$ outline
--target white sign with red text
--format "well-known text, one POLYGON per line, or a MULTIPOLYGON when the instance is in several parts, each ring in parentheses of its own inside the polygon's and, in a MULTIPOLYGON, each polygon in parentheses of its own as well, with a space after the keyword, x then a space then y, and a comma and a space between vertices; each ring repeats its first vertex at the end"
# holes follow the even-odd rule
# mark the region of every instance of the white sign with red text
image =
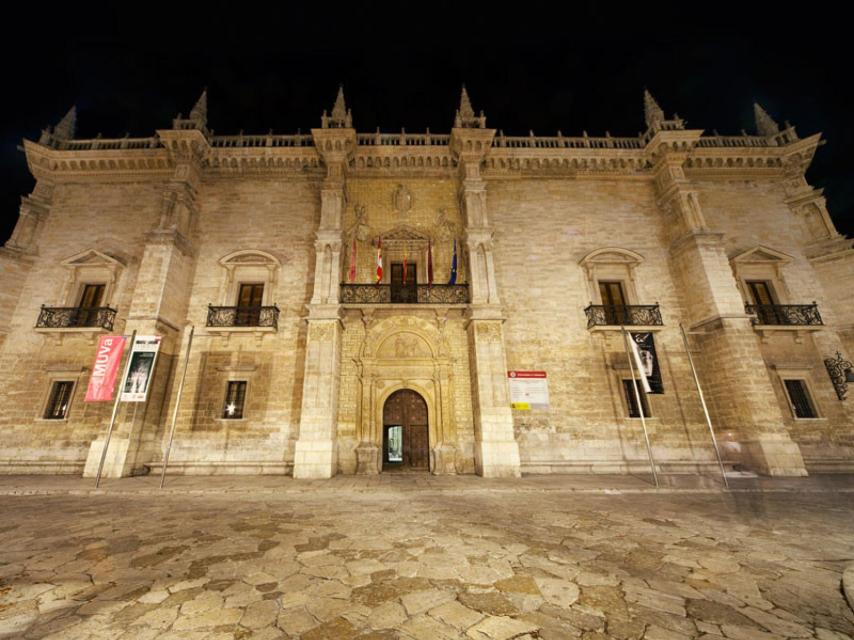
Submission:
POLYGON ((519 410, 544 409, 549 409, 549 396, 547 375, 545 371, 530 371, 512 370, 507 372, 510 392, 511 408, 519 410))

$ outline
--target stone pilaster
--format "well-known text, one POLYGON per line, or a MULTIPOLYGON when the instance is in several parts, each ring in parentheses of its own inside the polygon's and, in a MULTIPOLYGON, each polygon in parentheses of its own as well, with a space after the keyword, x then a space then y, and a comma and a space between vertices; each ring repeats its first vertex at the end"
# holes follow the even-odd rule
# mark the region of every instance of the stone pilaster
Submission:
MULTIPOLYGON (((172 178, 164 185, 161 197, 161 215, 156 227, 149 232, 140 262, 134 293, 123 333, 129 335, 135 330, 138 335, 161 335, 162 340, 149 395, 145 403, 127 403, 122 405, 118 414, 103 472, 104 477, 121 477, 140 473, 145 464, 159 457, 159 446, 164 432, 163 409, 169 400, 168 393, 181 343, 195 262, 193 237, 199 214, 197 200, 201 169, 200 160, 207 146, 207 139, 200 130, 162 130, 157 132, 169 150, 174 166, 172 178)), ((95 476, 104 444, 104 436, 100 435, 91 445, 83 476, 95 476)))
POLYGON ((466 224, 465 239, 471 301, 468 322, 469 349, 472 373, 472 397, 475 428, 475 460, 477 473, 485 477, 517 477, 521 476, 519 449, 515 436, 507 380, 507 368, 502 328, 503 318, 495 276, 492 238, 493 234, 488 217, 486 185, 480 174, 480 166, 491 145, 495 131, 483 128, 485 118, 473 118, 465 94, 457 124, 469 122, 472 126, 458 126, 452 129, 451 148, 457 157, 460 170, 460 199, 466 224))
POLYGON ((356 142, 354 129, 342 126, 331 128, 327 127, 312 130, 316 145, 328 169, 320 193, 320 221, 316 236, 315 251, 315 278, 311 301, 308 307, 308 324, 299 435, 295 448, 294 478, 329 478, 337 473, 337 432, 341 339, 342 331, 339 300, 342 224, 346 193, 345 184, 347 163, 354 150, 356 142))
POLYGON ((789 437, 760 348, 728 261, 722 235, 709 230, 696 192, 684 174, 682 167, 688 153, 703 132, 694 130, 657 131, 648 144, 647 151, 654 166, 658 204, 668 217, 671 265, 690 328, 695 333, 699 349, 697 361, 708 396, 716 399, 714 405, 715 421, 729 459, 736 458, 760 472, 771 475, 807 475, 799 447, 789 437))

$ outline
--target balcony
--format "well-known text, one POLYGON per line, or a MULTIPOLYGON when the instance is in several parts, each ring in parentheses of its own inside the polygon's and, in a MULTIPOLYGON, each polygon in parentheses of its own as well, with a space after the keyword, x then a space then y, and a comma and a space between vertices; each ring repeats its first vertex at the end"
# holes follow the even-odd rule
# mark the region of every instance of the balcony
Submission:
POLYGON ((276 331, 278 326, 278 319, 280 311, 277 306, 255 306, 249 307, 227 306, 215 306, 209 305, 206 326, 210 329, 216 330, 233 331, 248 330, 253 331, 276 331))
POLYGON ((652 305, 591 305, 584 309, 588 321, 587 328, 628 326, 635 327, 653 327, 662 326, 663 322, 658 304, 652 305))
POLYGON ((752 324, 759 326, 781 326, 794 327, 817 326, 824 325, 815 302, 807 305, 759 305, 749 304, 745 305, 745 312, 753 316, 752 324))
POLYGON ((428 285, 396 286, 380 284, 341 284, 340 289, 340 303, 345 304, 423 304, 460 305, 469 303, 469 290, 467 284, 449 285, 428 285))
POLYGON ((99 330, 112 331, 116 310, 109 307, 49 307, 42 305, 35 327, 40 330, 99 330))

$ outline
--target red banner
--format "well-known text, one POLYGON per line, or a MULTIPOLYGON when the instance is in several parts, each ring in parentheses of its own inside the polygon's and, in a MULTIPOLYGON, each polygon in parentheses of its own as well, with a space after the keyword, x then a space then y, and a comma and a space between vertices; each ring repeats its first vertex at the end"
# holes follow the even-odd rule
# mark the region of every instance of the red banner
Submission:
POLYGON ((110 401, 112 398, 126 340, 124 336, 101 336, 97 348, 96 357, 85 398, 86 402, 110 401))
POLYGON ((513 378, 546 378, 547 376, 546 371, 526 371, 512 370, 508 372, 508 377, 513 378))

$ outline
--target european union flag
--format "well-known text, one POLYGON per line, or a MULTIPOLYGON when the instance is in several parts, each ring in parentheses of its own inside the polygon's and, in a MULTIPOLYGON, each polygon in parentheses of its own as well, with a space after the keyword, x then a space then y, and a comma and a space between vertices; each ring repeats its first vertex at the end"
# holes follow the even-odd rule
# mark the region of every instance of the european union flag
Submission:
POLYGON ((456 284, 457 274, 457 249, 456 240, 454 240, 454 247, 449 279, 448 284, 452 285, 456 284))

